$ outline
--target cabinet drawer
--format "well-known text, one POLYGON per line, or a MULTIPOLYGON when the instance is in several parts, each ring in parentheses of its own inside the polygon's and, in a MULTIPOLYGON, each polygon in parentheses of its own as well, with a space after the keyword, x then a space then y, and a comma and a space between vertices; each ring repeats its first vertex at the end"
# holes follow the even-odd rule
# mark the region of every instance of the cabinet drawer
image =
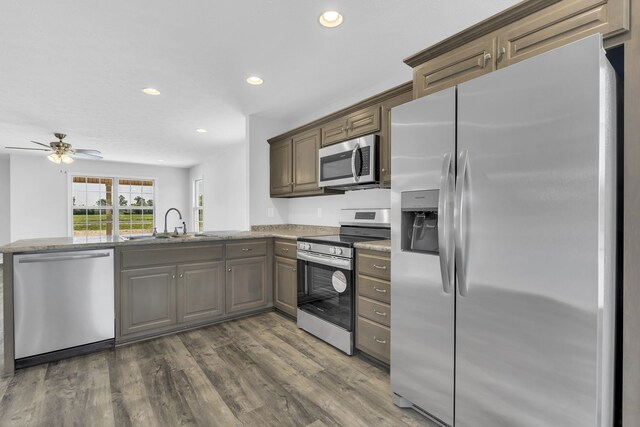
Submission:
POLYGON ((358 295, 366 297, 370 299, 389 304, 391 300, 391 295, 390 282, 359 275, 357 279, 358 295))
POLYGON ((390 327, 391 306, 387 304, 381 303, 362 297, 358 297, 358 316, 366 318, 370 320, 381 324, 385 326, 390 327))
POLYGON ((157 265, 163 265, 202 262, 223 260, 223 245, 194 245, 182 246, 178 244, 168 244, 160 248, 156 246, 147 246, 143 248, 129 249, 122 250, 121 255, 121 268, 124 269, 157 265))
POLYGON ((356 335, 356 347, 361 350, 387 363, 390 363, 390 329, 386 327, 370 321, 361 317, 358 317, 356 335))
POLYGON ((389 258, 377 256, 367 253, 359 253, 357 260, 357 264, 358 274, 369 276, 389 281, 390 277, 391 262, 389 258))
POLYGON ((274 255, 292 259, 296 259, 297 255, 297 250, 296 241, 292 240, 290 241, 280 240, 276 240, 274 246, 274 255))
POLYGON ((234 259, 254 257, 266 255, 267 251, 267 242, 263 240, 264 241, 251 241, 235 243, 229 243, 226 245, 227 249, 227 259, 234 259))

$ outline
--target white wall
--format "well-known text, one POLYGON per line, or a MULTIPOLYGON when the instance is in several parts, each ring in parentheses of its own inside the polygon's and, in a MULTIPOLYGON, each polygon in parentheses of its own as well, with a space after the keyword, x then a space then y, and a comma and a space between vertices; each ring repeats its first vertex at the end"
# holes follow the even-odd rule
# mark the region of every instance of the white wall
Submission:
POLYGON ((339 213, 341 209, 348 208, 390 208, 390 190, 386 189, 370 189, 368 190, 347 191, 344 195, 337 195, 299 198, 289 200, 289 222, 295 224, 301 224, 335 226, 339 226, 339 213))
POLYGON ((249 160, 250 182, 249 190, 250 198, 250 225, 257 225, 290 223, 289 216, 289 200, 283 199, 270 198, 269 151, 268 139, 289 130, 291 126, 283 122, 252 115, 248 118, 247 127, 249 146, 249 160))
POLYGON ((0 155, 0 246, 1 246, 10 242, 10 211, 9 207, 10 193, 10 186, 9 182, 10 176, 10 163, 8 155, 0 155))
MULTIPOLYGON (((10 157, 10 207, 11 241, 30 238, 70 236, 71 232, 69 225, 70 219, 69 192, 71 175, 117 176, 121 177, 154 179, 156 187, 155 192, 156 226, 160 232, 164 226, 164 214, 169 207, 176 207, 181 211, 189 229, 193 229, 190 212, 189 169, 101 161, 79 160, 70 165, 53 165, 44 156, 12 155, 10 157)), ((176 214, 172 212, 168 226, 171 228, 182 225, 176 214)))
POLYGON ((190 201, 193 196, 193 180, 198 179, 204 179, 203 199, 204 211, 203 226, 205 230, 245 230, 249 228, 248 187, 247 151, 245 143, 226 146, 219 149, 215 158, 208 160, 201 164, 193 167, 189 171, 189 188, 190 201))

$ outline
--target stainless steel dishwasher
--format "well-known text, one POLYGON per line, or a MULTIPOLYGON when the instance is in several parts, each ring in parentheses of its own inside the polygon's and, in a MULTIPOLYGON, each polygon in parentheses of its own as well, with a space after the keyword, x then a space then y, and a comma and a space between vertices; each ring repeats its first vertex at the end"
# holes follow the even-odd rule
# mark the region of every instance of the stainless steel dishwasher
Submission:
POLYGON ((21 254, 14 256, 14 319, 16 368, 25 367, 112 347, 114 343, 115 318, 114 295, 114 274, 113 249, 98 250, 21 254))

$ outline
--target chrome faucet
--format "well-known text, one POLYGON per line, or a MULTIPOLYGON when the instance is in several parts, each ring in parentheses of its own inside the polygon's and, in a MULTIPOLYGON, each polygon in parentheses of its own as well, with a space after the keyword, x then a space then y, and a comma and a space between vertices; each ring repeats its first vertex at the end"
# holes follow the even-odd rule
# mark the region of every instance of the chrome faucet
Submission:
POLYGON ((169 208, 165 214, 164 223, 164 234, 168 234, 167 221, 167 217, 170 211, 172 211, 172 210, 177 212, 179 216, 180 221, 181 220, 183 219, 181 214, 179 210, 176 208, 169 208))

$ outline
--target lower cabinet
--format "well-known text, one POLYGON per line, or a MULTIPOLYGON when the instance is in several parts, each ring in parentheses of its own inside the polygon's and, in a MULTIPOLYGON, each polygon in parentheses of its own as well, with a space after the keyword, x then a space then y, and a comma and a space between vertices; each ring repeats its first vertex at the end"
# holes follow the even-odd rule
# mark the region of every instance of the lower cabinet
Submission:
POLYGON ((121 334, 149 333, 163 331, 176 324, 176 266, 161 266, 124 271, 121 275, 121 303, 120 312, 121 334))
POLYGON ((223 319, 270 306, 273 302, 272 289, 272 240, 246 240, 241 243, 231 242, 226 245, 170 245, 160 248, 155 246, 148 248, 134 247, 118 250, 118 257, 121 270, 119 275, 116 342, 130 341, 223 319))
POLYGON ((275 261, 274 297, 274 307, 284 312, 293 316, 297 316, 297 260, 276 256, 275 261))
POLYGON ((267 274, 267 261, 266 257, 256 257, 227 261, 226 294, 226 313, 234 313, 259 308, 268 305, 267 274))
POLYGON ((387 364, 390 363, 391 318, 390 279, 391 262, 389 253, 357 249, 356 259, 357 271, 356 284, 357 290, 356 309, 357 313, 356 332, 356 348, 365 353, 387 364))
POLYGON ((189 322, 213 320, 225 313, 225 261, 213 262, 179 266, 178 271, 177 300, 177 322, 189 322))

